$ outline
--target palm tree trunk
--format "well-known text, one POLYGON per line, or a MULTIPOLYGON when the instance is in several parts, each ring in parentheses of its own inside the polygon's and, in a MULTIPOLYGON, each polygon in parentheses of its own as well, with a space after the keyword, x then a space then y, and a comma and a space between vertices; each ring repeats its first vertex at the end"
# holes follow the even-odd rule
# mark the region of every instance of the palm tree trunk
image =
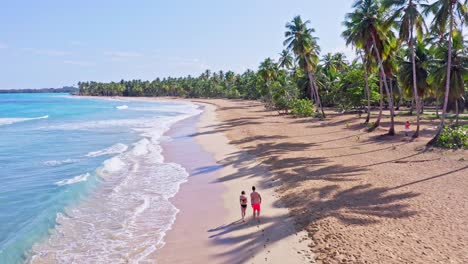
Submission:
POLYGON ((309 90, 310 95, 310 99, 315 103, 316 103, 315 93, 314 89, 315 89, 311 81, 310 82, 310 78, 308 75, 309 81, 309 83, 308 83, 310 91, 309 90))
POLYGON ((316 105, 317 109, 317 112, 319 108, 318 99, 317 101, 316 96, 315 87, 313 81, 314 81, 313 77, 309 71, 307 71, 308 76, 309 80, 309 84, 311 100, 315 100, 314 101, 316 105))
POLYGON ((382 78, 379 74, 379 88, 380 100, 379 113, 377 118, 373 125, 373 126, 368 129, 368 132, 371 132, 381 125, 380 124, 380 123, 383 111, 383 83, 382 78))
POLYGON ((377 50, 375 37, 372 33, 373 47, 375 52, 379 63, 380 71, 382 76, 386 91, 390 110, 390 114, 391 122, 388 134, 392 136, 395 135, 394 122, 394 112, 393 101, 390 95, 390 93, 388 85, 386 79, 385 72, 383 66, 381 57, 379 51, 377 50))
POLYGON ((460 125, 459 124, 459 108, 458 99, 455 100, 456 116, 456 126, 460 125))
POLYGON ((412 117, 413 114, 414 108, 414 98, 412 98, 411 101, 410 109, 409 113, 412 117))
MULTIPOLYGON (((319 93, 319 89, 314 80, 314 83, 317 99, 319 103, 322 115, 322 118, 325 118, 326 117, 324 112, 323 105, 321 101, 321 99, 319 93)), ((315 76, 314 79, 315 81, 315 76)))
POLYGON ((393 78, 389 78, 390 94, 391 97, 394 102, 396 100, 394 100, 393 85, 393 78))
POLYGON ((366 62, 363 55, 362 54, 361 50, 359 53, 360 53, 363 64, 364 69, 365 81, 365 88, 367 96, 367 115, 366 119, 364 123, 367 124, 369 123, 370 119, 370 91, 368 81, 368 75, 366 62))
POLYGON ((315 78, 314 74, 310 71, 306 72, 308 73, 309 81, 313 88, 313 90, 315 94, 317 109, 318 112, 320 110, 322 114, 322 117, 325 118, 325 116, 322 104, 321 103, 320 97, 319 95, 318 88, 316 85, 315 78))
POLYGON ((413 33, 413 25, 410 25, 410 45, 412 65, 413 85, 413 89, 414 99, 416 103, 417 126, 416 130, 412 137, 415 138, 419 137, 420 127, 420 105, 418 92, 417 85, 416 64, 415 59, 414 40, 413 33))
POLYGON ((447 63, 446 84, 444 98, 444 102, 442 112, 441 121, 438 130, 436 134, 427 144, 427 146, 433 146, 436 142, 440 135, 445 124, 445 120, 447 112, 448 100, 450 90, 450 86, 452 55, 452 34, 454 25, 453 16, 453 4, 450 4, 450 24, 448 38, 448 59, 447 63))
POLYGON ((376 128, 377 127, 380 126, 380 123, 383 112, 384 101, 383 98, 383 81, 381 76, 379 74, 379 85, 380 101, 379 112, 378 117, 375 123, 376 128))
POLYGON ((420 114, 423 115, 424 113, 424 99, 422 96, 420 99, 420 105, 419 103, 420 109, 420 114))

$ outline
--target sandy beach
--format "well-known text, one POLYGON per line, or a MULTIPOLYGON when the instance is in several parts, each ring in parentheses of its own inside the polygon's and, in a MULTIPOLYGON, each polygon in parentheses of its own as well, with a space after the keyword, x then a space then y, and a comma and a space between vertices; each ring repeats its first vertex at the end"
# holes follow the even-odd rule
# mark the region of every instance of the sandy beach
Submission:
POLYGON ((228 141, 224 134, 215 128, 222 125, 216 116, 216 106, 203 103, 205 110, 198 121, 194 119, 181 122, 172 128, 169 135, 175 139, 165 153, 167 161, 180 163, 193 175, 172 201, 180 210, 175 223, 165 238, 166 245, 154 254, 154 258, 160 263, 282 263, 286 260, 296 263, 312 262, 313 258, 306 242, 307 232, 297 232, 293 219, 285 206, 279 204, 274 189, 276 185, 263 186, 262 181, 273 175, 261 167, 253 156, 238 149, 228 141), (251 186, 258 186, 263 199, 261 223, 258 223, 251 218, 251 207, 247 211, 247 223, 241 223, 239 200, 240 191, 245 190, 248 194, 251 186), (252 175, 247 179, 237 180, 236 178, 247 171, 252 175), (195 122, 198 129, 191 131, 190 129, 195 122), (201 145, 203 149, 196 147, 201 145))
POLYGON ((244 1, 31 1, 26 6, 20 1, 4 1, 0 54, 4 62, 0 82, 0 264, 98 263, 139 264, 468 264, 468 22, 468 0, 353 0, 317 1, 304 0, 273 2, 244 1))
MULTIPOLYGON (((262 103, 247 101, 213 100, 195 100, 206 104, 206 109, 198 124, 198 131, 192 136, 205 150, 213 155, 216 163, 223 166, 212 171, 206 176, 223 186, 220 192, 209 198, 209 203, 216 202, 216 195, 221 194, 225 216, 207 211, 201 219, 183 216, 184 206, 166 240, 167 244, 158 254, 162 256, 178 255, 180 263, 189 263, 191 258, 199 256, 201 251, 209 263, 467 263, 468 237, 467 163, 468 157, 466 151, 423 151, 423 146, 433 132, 435 122, 423 121, 423 136, 412 143, 400 133, 392 139, 379 137, 384 133, 386 124, 374 133, 361 132, 361 120, 355 115, 335 115, 324 121, 309 119, 295 119, 265 110, 262 103), (255 184, 266 200, 262 208, 263 223, 259 226, 251 223, 243 225, 236 222, 240 218, 237 200, 240 190, 248 188, 255 184), (212 222, 213 226, 202 226, 205 220, 212 222), (181 244, 179 238, 189 236, 181 244), (184 225, 190 230, 177 228, 184 225)), ((183 190, 192 184, 192 177, 176 198, 179 202, 191 200, 186 207, 194 206, 193 195, 183 190)), ((402 126, 404 118, 397 118, 398 126, 402 126)))

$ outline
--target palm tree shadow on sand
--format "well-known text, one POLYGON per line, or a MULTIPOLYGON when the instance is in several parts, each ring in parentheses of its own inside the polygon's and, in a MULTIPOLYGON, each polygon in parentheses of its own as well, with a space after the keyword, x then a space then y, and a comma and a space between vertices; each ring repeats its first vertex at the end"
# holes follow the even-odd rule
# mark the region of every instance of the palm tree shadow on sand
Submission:
POLYGON ((318 180, 330 183, 321 187, 308 187, 297 193, 285 194, 274 203, 274 207, 283 208, 287 205, 290 210, 290 214, 273 217, 269 216, 267 211, 262 212, 262 222, 258 226, 251 221, 246 224, 236 221, 207 230, 209 238, 212 239, 213 246, 227 246, 228 250, 221 249, 217 257, 228 263, 237 263, 246 262, 261 251, 268 252, 269 245, 290 236, 296 235, 299 230, 304 230, 323 219, 334 218, 345 224, 364 226, 376 224, 387 218, 406 218, 417 214, 404 201, 420 195, 413 192, 405 192, 389 188, 375 187, 370 184, 357 184, 348 189, 340 189, 336 183, 342 181, 352 181, 353 177, 368 169, 355 166, 335 165, 323 166, 327 160, 323 158, 310 158, 306 157, 279 159, 273 155, 287 151, 303 150, 309 146, 302 144, 269 143, 263 145, 265 152, 259 155, 270 158, 259 164, 252 165, 253 156, 249 153, 240 151, 233 154, 221 162, 224 166, 232 166, 236 168, 237 172, 219 178, 217 182, 260 177, 259 190, 274 188, 287 190, 299 185, 304 181, 313 181, 318 180))

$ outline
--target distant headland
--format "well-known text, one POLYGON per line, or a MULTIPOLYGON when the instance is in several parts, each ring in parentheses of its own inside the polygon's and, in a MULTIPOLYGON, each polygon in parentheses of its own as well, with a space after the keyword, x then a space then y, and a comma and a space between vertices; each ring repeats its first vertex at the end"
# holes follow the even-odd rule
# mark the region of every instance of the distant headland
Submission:
POLYGON ((78 92, 78 88, 70 86, 65 86, 61 88, 49 88, 29 89, 6 89, 4 90, 0 89, 0 94, 9 93, 73 93, 71 94, 76 93, 78 92))

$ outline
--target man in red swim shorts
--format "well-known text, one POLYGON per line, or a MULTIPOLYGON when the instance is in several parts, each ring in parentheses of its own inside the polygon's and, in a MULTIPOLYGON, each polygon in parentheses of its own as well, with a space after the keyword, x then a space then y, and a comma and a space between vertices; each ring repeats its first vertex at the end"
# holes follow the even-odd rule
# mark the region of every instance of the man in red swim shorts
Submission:
POLYGON ((256 190, 255 186, 252 186, 252 192, 250 195, 251 199, 251 203, 253 210, 253 218, 260 222, 259 218, 260 214, 260 207, 262 200, 261 196, 256 190))

